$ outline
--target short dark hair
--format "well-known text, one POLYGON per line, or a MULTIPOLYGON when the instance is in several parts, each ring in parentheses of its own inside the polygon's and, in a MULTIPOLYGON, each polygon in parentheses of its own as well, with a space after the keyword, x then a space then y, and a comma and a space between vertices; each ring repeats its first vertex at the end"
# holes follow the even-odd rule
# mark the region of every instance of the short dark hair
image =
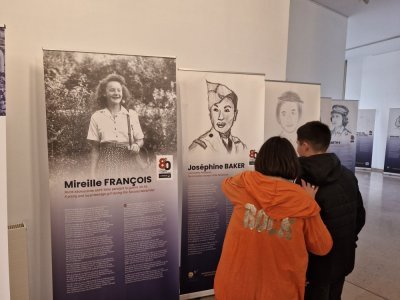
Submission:
POLYGON ((255 170, 267 176, 275 176, 280 177, 291 180, 296 179, 299 175, 300 167, 297 155, 295 150, 290 142, 285 138, 277 136, 270 138, 263 144, 258 153, 255 162, 255 170))
POLYGON ((331 131, 327 125, 319 121, 312 121, 300 126, 297 130, 297 138, 300 143, 305 142, 305 141, 309 143, 313 150, 318 151, 325 152, 328 148, 330 144, 331 138, 331 131))

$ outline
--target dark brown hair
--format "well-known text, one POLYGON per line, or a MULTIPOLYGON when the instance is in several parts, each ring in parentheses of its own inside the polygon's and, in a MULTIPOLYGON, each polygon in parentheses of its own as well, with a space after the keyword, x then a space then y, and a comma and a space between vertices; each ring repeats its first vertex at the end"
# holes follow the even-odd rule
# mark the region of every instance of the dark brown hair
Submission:
POLYGON ((300 126, 297 130, 297 138, 300 143, 304 142, 308 142, 314 151, 325 152, 328 148, 330 144, 331 138, 331 131, 327 125, 319 121, 312 121, 300 126))
POLYGON ((285 138, 277 136, 269 139, 263 144, 258 153, 255 162, 255 170, 263 174, 268 176, 272 176, 281 177, 286 179, 293 180, 297 178, 300 171, 300 167, 298 159, 295 150, 290 142, 285 138))

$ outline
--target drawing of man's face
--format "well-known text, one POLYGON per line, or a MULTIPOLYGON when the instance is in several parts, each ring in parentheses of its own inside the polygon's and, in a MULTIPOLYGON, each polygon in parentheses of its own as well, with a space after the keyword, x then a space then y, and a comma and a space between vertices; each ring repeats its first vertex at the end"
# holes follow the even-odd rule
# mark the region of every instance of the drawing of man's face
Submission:
POLYGON ((284 131, 291 133, 295 131, 297 128, 298 123, 300 115, 299 114, 298 103, 294 102, 289 102, 287 101, 282 103, 280 107, 278 117, 278 121, 284 131))
POLYGON ((228 98, 224 98, 223 100, 219 102, 212 105, 210 109, 210 117, 212 125, 217 132, 223 134, 229 131, 233 125, 234 121, 236 120, 237 112, 232 101, 228 98))
POLYGON ((337 113, 331 113, 331 121, 334 128, 337 128, 343 125, 343 116, 341 114, 337 113))

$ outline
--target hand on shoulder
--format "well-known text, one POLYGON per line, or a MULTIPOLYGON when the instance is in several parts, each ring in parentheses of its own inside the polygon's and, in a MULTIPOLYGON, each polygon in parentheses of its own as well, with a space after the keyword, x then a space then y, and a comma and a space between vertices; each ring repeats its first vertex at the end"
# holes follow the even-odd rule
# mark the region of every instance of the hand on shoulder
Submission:
POLYGON ((312 197, 315 199, 315 196, 319 188, 319 187, 313 185, 307 182, 303 179, 301 179, 301 185, 304 190, 312 197))

